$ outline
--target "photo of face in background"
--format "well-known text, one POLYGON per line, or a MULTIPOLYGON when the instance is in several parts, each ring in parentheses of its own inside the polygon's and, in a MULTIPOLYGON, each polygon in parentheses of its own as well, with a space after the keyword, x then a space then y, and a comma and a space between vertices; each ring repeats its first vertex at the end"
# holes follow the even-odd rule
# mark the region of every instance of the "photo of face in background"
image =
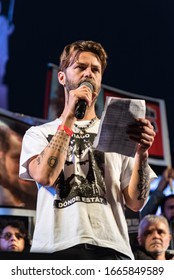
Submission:
MULTIPOLYGON (((35 210, 36 206, 37 187, 35 182, 22 180, 19 177, 19 161, 23 136, 26 130, 30 127, 30 122, 31 124, 35 123, 35 120, 27 116, 20 116, 19 114, 11 113, 5 110, 5 114, 1 114, 1 109, 0 111, 0 207, 14 207, 26 209, 35 210)), ((41 122, 38 120, 39 124, 41 122)))

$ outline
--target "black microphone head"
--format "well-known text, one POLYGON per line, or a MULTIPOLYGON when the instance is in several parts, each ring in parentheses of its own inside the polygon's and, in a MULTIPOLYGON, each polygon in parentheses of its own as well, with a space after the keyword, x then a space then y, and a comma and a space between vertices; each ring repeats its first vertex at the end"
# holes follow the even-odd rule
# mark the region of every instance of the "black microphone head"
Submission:
POLYGON ((94 91, 94 87, 93 86, 90 82, 86 81, 83 82, 79 85, 82 86, 84 85, 88 87, 91 91, 92 93, 94 91))

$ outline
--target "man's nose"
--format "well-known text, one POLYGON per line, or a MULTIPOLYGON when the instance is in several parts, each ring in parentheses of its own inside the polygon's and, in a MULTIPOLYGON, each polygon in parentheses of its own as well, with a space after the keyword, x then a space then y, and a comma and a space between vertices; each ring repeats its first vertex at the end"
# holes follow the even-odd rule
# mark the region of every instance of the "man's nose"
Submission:
POLYGON ((15 234, 11 234, 10 240, 16 240, 17 238, 15 234))
POLYGON ((92 71, 90 67, 89 67, 85 69, 84 73, 84 77, 91 77, 92 75, 92 71))
POLYGON ((153 238, 159 238, 160 237, 160 233, 159 235, 158 231, 155 230, 155 232, 154 230, 152 234, 153 238))

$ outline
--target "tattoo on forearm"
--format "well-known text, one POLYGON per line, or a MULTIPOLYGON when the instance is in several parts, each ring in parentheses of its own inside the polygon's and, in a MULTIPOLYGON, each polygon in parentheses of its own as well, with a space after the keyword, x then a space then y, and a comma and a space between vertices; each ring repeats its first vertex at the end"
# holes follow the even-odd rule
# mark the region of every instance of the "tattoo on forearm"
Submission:
MULTIPOLYGON (((63 131, 57 131, 55 135, 56 136, 53 136, 50 142, 47 147, 52 149, 53 150, 57 150, 59 152, 64 154, 65 157, 67 154, 68 147, 69 141, 69 136, 63 131)), ((49 157, 47 162, 49 166, 49 167, 54 168, 57 166, 58 162, 57 156, 53 155, 49 157)), ((44 156, 45 151, 42 151, 38 157, 36 159, 38 165, 40 165, 41 161, 44 156)))
POLYGON ((44 152, 43 150, 38 157, 37 156, 36 160, 38 164, 39 166, 41 162, 41 160, 42 156, 43 158, 44 152))
POLYGON ((65 154, 66 155, 67 153, 69 140, 69 136, 63 131, 57 131, 55 136, 59 136, 59 138, 55 137, 54 136, 48 146, 50 148, 54 150, 58 150, 56 151, 61 152, 65 154))
POLYGON ((149 174, 147 160, 138 171, 140 179, 138 186, 138 189, 140 193, 138 197, 138 200, 146 200, 148 196, 150 187, 149 188, 150 179, 149 174))
POLYGON ((57 157, 53 156, 51 156, 48 160, 48 164, 51 168, 55 168, 56 167, 58 162, 57 157))
POLYGON ((40 154, 36 159, 38 165, 40 165, 40 158, 41 160, 40 154))

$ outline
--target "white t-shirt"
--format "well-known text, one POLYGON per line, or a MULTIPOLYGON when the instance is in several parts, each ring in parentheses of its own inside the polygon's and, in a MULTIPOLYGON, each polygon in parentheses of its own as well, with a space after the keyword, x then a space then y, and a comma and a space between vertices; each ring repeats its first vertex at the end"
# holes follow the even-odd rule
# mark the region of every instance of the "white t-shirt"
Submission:
MULTIPOLYGON (((134 259, 130 245, 127 224, 124 212, 124 199, 122 191, 128 184, 130 179, 135 159, 115 153, 105 153, 95 150, 92 145, 99 128, 99 120, 93 123, 86 131, 84 135, 79 133, 78 129, 74 127, 74 133, 71 139, 66 161, 59 185, 50 187, 44 187, 39 185, 37 207, 36 223, 34 233, 31 252, 52 252, 62 250, 83 243, 87 243, 114 249, 134 259)), ((48 144, 51 138, 56 132, 57 128, 61 121, 59 118, 54 121, 28 129, 23 139, 22 149, 20 161, 20 177, 24 179, 32 179, 28 173, 27 168, 27 161, 32 157, 40 153, 48 144)), ((85 126, 89 121, 75 122, 79 125, 85 126)), ((150 177, 154 178, 155 174, 149 166, 150 177)))

